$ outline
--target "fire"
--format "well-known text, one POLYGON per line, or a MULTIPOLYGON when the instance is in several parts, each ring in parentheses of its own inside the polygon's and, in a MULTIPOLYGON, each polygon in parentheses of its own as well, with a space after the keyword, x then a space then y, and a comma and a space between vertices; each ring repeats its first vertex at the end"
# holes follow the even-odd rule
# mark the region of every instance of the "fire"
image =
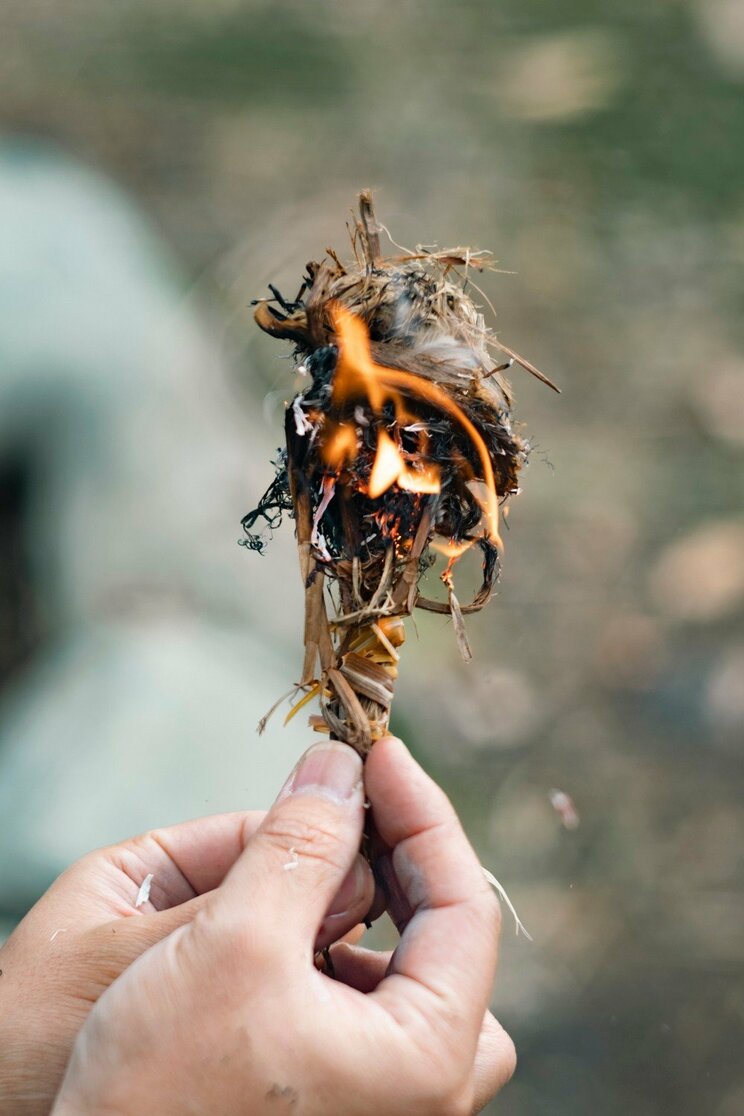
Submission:
POLYGON ((448 542, 441 542, 437 540, 433 540, 430 545, 436 551, 451 560, 456 560, 463 556, 473 545, 474 540, 470 540, 459 542, 452 540, 448 542))
POLYGON ((397 482, 399 486, 407 490, 424 494, 435 494, 441 491, 441 486, 438 467, 431 465, 427 466, 423 465, 417 469, 407 469, 399 475, 397 482))
POLYGON ((324 440, 323 451, 325 460, 333 469, 338 470, 349 460, 353 460, 357 452, 357 440, 355 431, 351 425, 331 424, 324 440))
POLYGON ((430 544, 432 548, 444 556, 448 559, 447 566, 440 575, 441 579, 448 588, 452 589, 452 572, 456 564, 460 559, 476 542, 472 539, 458 542, 451 538, 448 542, 432 541, 430 544))
POLYGON ((380 430, 376 454, 369 482, 368 493, 371 498, 377 498, 395 483, 400 487, 410 491, 422 493, 436 493, 440 491, 439 470, 434 466, 424 466, 419 470, 409 467, 395 443, 385 430, 380 430))
POLYGON ((405 464, 398 449, 390 437, 384 430, 380 430, 375 460, 369 481, 369 496, 374 499, 382 495, 398 478, 405 468, 405 464))
MULTIPOLYGON (((402 396, 406 394, 417 397, 451 416, 467 433, 481 461, 485 494, 479 498, 484 514, 486 536, 501 547, 501 540, 498 529, 498 500, 492 463, 483 439, 470 419, 442 388, 421 376, 377 364, 372 357, 368 332, 362 320, 336 302, 332 308, 332 316, 339 343, 339 359, 334 379, 333 394, 335 402, 342 403, 358 396, 366 398, 374 411, 380 415, 386 402, 392 402, 399 416, 405 412, 402 396)), ((381 429, 368 492, 373 498, 380 495, 393 484, 417 492, 439 492, 439 475, 432 465, 417 471, 407 466, 398 448, 389 436, 381 429)))

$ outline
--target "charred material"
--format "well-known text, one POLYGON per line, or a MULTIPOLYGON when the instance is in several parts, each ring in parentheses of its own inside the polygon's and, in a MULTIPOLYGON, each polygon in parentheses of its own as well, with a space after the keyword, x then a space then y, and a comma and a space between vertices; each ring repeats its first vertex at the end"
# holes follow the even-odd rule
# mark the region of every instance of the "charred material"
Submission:
POLYGON ((267 545, 267 539, 261 534, 252 530, 259 520, 263 520, 263 525, 271 532, 280 526, 284 512, 292 512, 293 506, 290 494, 286 462, 287 458, 286 450, 279 449, 277 459, 274 463, 276 474, 270 486, 261 498, 257 507, 243 517, 241 524, 246 537, 239 542, 248 549, 260 553, 264 553, 267 545))
POLYGON ((499 566, 499 507, 518 490, 518 478, 529 449, 511 422, 511 390, 491 350, 504 351, 534 374, 544 377, 495 338, 466 290, 473 270, 489 266, 489 256, 461 249, 445 252, 417 251, 383 260, 370 195, 363 193, 352 239, 355 261, 345 266, 331 250, 321 263, 310 263, 296 300, 288 301, 275 289, 257 307, 255 318, 264 331, 295 343, 296 371, 307 376, 307 384, 286 409, 286 454, 259 506, 242 521, 250 548, 261 549, 264 542, 251 531, 259 518, 274 529, 285 510, 294 514, 305 594, 305 663, 298 689, 306 691, 290 715, 318 695, 322 714, 310 723, 364 752, 387 728, 406 616, 417 606, 451 614, 462 654, 469 656, 462 615, 480 609, 489 598, 499 566), (453 587, 453 567, 472 545, 482 553, 482 585, 470 603, 461 607, 453 587), (420 576, 433 560, 430 547, 449 558, 441 577, 447 592, 447 601, 425 599, 419 592, 420 576))

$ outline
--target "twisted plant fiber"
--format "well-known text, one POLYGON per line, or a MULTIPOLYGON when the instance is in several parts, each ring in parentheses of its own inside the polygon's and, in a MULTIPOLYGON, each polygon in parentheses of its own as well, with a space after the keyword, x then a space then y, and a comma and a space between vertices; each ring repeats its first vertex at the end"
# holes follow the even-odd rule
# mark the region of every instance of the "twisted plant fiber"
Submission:
POLYGON ((268 334, 294 342, 297 370, 308 374, 309 384, 286 409, 286 484, 295 520, 301 573, 305 589, 305 655, 300 687, 306 691, 296 710, 317 694, 321 711, 310 723, 365 755, 374 740, 387 731, 397 672, 398 649, 404 637, 403 620, 416 606, 451 614, 462 654, 469 655, 462 617, 486 604, 499 569, 495 540, 478 528, 483 513, 476 486, 484 479, 483 464, 464 425, 451 416, 460 412, 479 433, 487 452, 500 502, 518 491, 518 476, 529 449, 512 425, 510 387, 490 353, 495 348, 511 353, 491 332, 465 288, 472 270, 489 266, 487 256, 462 249, 436 253, 419 250, 384 260, 380 252, 379 232, 369 195, 363 192, 352 238, 355 261, 344 265, 330 249, 322 263, 310 263, 297 300, 288 303, 278 293, 259 304, 255 319, 268 334), (339 397, 336 390, 340 353, 337 325, 340 307, 362 321, 368 332, 370 358, 399 382, 408 422, 407 427, 389 410, 370 410, 367 399, 339 397), (439 493, 404 491, 395 484, 374 500, 366 491, 380 433, 391 428, 402 445, 408 430, 425 431, 427 453, 441 473, 439 493), (431 561, 427 547, 438 536, 453 544, 478 544, 483 556, 483 583, 471 603, 461 606, 446 570, 447 602, 427 599, 419 593, 419 579, 431 561), (340 467, 331 469, 322 448, 329 430, 352 429, 356 448, 340 467), (437 405, 444 392, 458 412, 437 405))

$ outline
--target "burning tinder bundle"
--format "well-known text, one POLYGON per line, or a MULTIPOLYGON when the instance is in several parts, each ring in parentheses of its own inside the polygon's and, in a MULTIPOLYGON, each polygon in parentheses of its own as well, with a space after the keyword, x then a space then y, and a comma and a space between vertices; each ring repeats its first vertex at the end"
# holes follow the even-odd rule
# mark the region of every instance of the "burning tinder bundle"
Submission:
POLYGON ((297 298, 290 303, 272 286, 270 298, 258 301, 255 317, 262 330, 295 346, 296 371, 308 381, 286 410, 286 450, 281 452, 275 478, 256 509, 242 520, 249 548, 264 549, 256 524, 276 527, 284 510, 294 516, 305 597, 304 666, 291 716, 317 696, 322 713, 310 717, 313 727, 366 753, 373 741, 387 732, 406 617, 417 607, 451 615, 460 650, 470 658, 463 616, 481 609, 490 596, 499 565, 501 505, 518 491, 518 478, 529 448, 512 425, 510 388, 502 373, 514 360, 544 380, 540 373, 497 340, 467 292, 472 272, 489 266, 490 256, 461 249, 450 251, 418 250, 384 258, 370 195, 360 195, 360 215, 351 231, 354 261, 345 265, 331 249, 321 263, 309 263, 297 298), (459 557, 475 546, 482 558, 482 584, 471 601, 460 604, 453 576, 459 557), (446 600, 423 596, 419 583, 438 553, 448 559, 441 574, 446 600))

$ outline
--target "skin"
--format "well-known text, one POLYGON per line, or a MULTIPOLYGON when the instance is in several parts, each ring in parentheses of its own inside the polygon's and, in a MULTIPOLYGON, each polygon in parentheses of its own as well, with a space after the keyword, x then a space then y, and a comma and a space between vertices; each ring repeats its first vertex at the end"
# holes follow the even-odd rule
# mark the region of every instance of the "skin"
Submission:
MULTIPOLYGON (((170 828, 154 831, 116 846, 95 851, 71 866, 38 902, 0 950, 0 1116, 39 1116, 50 1113, 79 1030, 102 993, 135 959, 178 927, 192 920, 224 878, 266 816, 264 812, 243 812, 203 818, 170 828), (136 908, 139 885, 150 872, 153 876, 149 901, 136 908)), ((318 948, 344 937, 360 938, 363 927, 354 928, 373 902, 374 886, 370 870, 360 856, 331 905, 318 936, 318 948)))
POLYGON ((268 814, 204 819, 93 854, 61 876, 0 952, 0 1113, 116 1116, 128 1114, 223 1116, 270 1113, 418 1114, 457 1116, 479 1110, 512 1075, 515 1059, 512 1042, 486 1010, 495 969, 499 909, 448 800, 398 741, 388 737, 375 745, 364 767, 346 745, 315 745, 301 760, 268 814), (313 959, 317 945, 340 939, 373 904, 373 879, 357 859, 367 793, 378 830, 389 851, 381 867, 402 941, 391 958, 342 941, 332 948, 335 980, 316 969, 313 959), (151 871, 155 875, 147 907, 133 908, 140 882, 151 871))

